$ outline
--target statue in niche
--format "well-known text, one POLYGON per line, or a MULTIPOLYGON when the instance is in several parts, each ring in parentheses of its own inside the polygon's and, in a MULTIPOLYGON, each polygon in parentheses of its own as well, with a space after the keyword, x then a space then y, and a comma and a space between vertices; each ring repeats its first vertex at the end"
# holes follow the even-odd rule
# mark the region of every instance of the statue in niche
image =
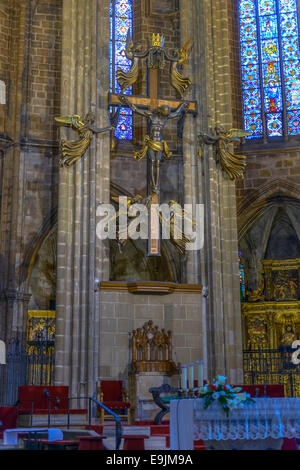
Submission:
POLYGON ((267 342, 267 328, 266 321, 257 316, 256 317, 248 319, 248 349, 255 348, 266 346, 267 342))
POLYGON ((294 325, 290 323, 286 324, 282 327, 282 335, 280 343, 284 346, 291 346, 294 341, 298 339, 297 338, 295 331, 294 325))

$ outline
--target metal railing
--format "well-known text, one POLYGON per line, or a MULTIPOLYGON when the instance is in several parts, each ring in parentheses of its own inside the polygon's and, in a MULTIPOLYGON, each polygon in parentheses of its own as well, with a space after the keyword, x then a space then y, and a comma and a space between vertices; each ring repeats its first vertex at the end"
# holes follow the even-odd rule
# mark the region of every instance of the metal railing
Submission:
POLYGON ((6 364, 0 365, 0 405, 8 405, 13 406, 16 402, 18 398, 18 387, 24 385, 33 385, 48 386, 53 384, 54 364, 54 342, 49 341, 29 342, 25 344, 22 340, 16 339, 9 342, 7 346, 6 364))
MULTIPOLYGON (((116 442, 116 450, 120 450, 119 449, 121 443, 122 435, 122 431, 121 420, 119 416, 107 407, 95 399, 93 398, 89 398, 89 403, 93 402, 105 410, 114 417, 115 421, 116 430, 115 434, 116 442)), ((89 419, 91 419, 91 413, 89 413, 89 419)))
POLYGON ((293 364, 292 359, 292 355, 295 350, 287 346, 276 349, 263 349, 243 350, 243 357, 244 381, 245 385, 261 385, 284 384, 285 396, 296 397, 300 397, 300 365, 293 364))
MULTIPOLYGON (((87 425, 90 429, 92 426, 92 421, 93 413, 92 406, 94 403, 95 408, 100 407, 113 417, 115 421, 115 434, 116 450, 119 450, 122 437, 122 429, 121 420, 118 415, 103 404, 94 398, 85 396, 60 398, 50 396, 47 390, 45 392, 46 398, 23 400, 22 403, 28 402, 29 405, 27 411, 30 416, 29 423, 30 421, 30 427, 33 427, 33 418, 35 411, 39 410, 38 406, 41 401, 44 404, 47 399, 47 425, 50 429, 52 417, 56 415, 51 412, 54 410, 59 413, 60 409, 62 413, 67 415, 67 419, 65 426, 69 429, 72 424, 71 421, 72 410, 75 410, 71 406, 73 401, 75 400, 82 404, 82 401, 88 401, 88 407, 86 408, 88 416, 88 421, 87 425), (63 406, 60 408, 58 407, 67 401, 67 409, 63 406), (54 408, 51 405, 54 400, 55 402, 54 408)), ((27 410, 23 408, 18 412, 22 411, 22 415, 27 410)), ((59 425, 63 427, 63 424, 59 425)))

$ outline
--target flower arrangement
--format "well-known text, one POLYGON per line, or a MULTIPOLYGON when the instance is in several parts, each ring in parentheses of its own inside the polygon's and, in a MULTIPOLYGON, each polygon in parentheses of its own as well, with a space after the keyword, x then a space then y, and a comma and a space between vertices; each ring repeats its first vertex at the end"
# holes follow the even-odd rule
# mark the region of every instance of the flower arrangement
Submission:
POLYGON ((227 416, 228 416, 230 410, 240 404, 249 405, 255 402, 255 400, 251 398, 249 394, 245 393, 246 392, 240 393, 242 389, 238 387, 233 387, 226 383, 226 377, 221 376, 217 376, 211 384, 207 384, 199 389, 199 398, 203 399, 204 410, 217 399, 221 407, 227 416))

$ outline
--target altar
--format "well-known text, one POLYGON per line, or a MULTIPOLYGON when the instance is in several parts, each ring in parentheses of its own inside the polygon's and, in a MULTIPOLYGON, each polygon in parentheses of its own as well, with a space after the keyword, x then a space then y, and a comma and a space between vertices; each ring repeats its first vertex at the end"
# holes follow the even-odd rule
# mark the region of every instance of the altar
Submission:
POLYGON ((213 403, 204 411, 202 399, 193 399, 173 400, 170 405, 170 433, 172 450, 192 450, 194 446, 193 441, 202 439, 205 443, 207 449, 214 450, 228 449, 245 450, 264 450, 271 449, 280 450, 284 439, 300 438, 300 398, 259 398, 250 406, 240 405, 231 410, 228 418, 217 402, 213 403))

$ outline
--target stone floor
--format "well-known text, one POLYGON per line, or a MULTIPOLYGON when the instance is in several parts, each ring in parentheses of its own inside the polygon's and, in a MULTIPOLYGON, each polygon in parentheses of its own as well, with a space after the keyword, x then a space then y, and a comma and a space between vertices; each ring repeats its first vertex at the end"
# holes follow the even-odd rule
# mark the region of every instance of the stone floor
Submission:
MULTIPOLYGON (((133 435, 141 434, 149 436, 149 438, 145 440, 145 450, 167 450, 166 443, 166 437, 162 436, 150 436, 150 426, 146 426, 122 425, 122 434, 133 435)), ((115 438, 115 425, 112 423, 107 423, 104 427, 103 435, 107 437, 104 442, 105 447, 109 450, 114 450, 116 441, 115 438)), ((93 431, 89 431, 82 429, 78 428, 70 429, 64 429, 62 426, 61 428, 64 434, 64 439, 75 439, 79 435, 89 434, 92 435, 98 435, 93 431)), ((23 440, 19 439, 19 446, 3 446, 3 440, 0 440, 0 450, 23 449, 23 440)), ((124 439, 122 439, 120 449, 123 450, 124 439)))

